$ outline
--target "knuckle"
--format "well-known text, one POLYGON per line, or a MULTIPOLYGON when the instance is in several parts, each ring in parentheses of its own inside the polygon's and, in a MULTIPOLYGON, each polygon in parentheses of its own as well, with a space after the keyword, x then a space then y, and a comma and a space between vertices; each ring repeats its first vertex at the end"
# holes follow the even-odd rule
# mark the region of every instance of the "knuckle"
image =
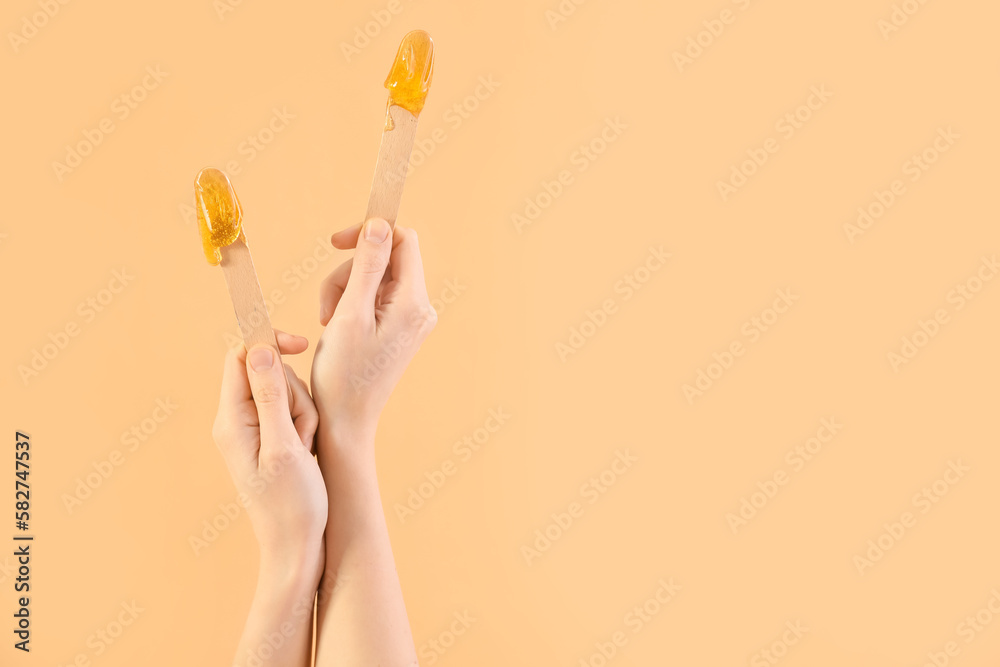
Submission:
POLYGON ((356 259, 353 268, 354 271, 363 275, 369 275, 384 272, 386 263, 382 253, 370 253, 356 259))
POLYGON ((370 318, 364 313, 355 308, 345 308, 337 308, 334 314, 334 318, 344 331, 350 332, 352 338, 359 332, 368 330, 370 323, 370 318))
POLYGON ((273 481, 282 472, 284 465, 279 455, 272 451, 262 449, 258 456, 258 467, 262 475, 269 481, 273 481))
POLYGON ((279 472, 289 463, 294 459, 294 450, 283 440, 280 441, 273 443, 267 447, 262 447, 259 456, 260 465, 272 474, 279 472))
POLYGON ((428 303, 420 305, 415 304, 410 307, 408 318, 411 327, 416 331, 423 333, 428 332, 433 329, 437 322, 438 318, 437 311, 428 303))
POLYGON ((269 384, 260 384, 254 387, 253 392, 254 401, 258 404, 274 404, 284 399, 282 388, 278 385, 267 383, 269 384))
POLYGON ((407 227, 397 227, 396 230, 399 233, 401 242, 409 245, 411 244, 417 246, 419 245, 419 238, 418 233, 415 229, 407 227))

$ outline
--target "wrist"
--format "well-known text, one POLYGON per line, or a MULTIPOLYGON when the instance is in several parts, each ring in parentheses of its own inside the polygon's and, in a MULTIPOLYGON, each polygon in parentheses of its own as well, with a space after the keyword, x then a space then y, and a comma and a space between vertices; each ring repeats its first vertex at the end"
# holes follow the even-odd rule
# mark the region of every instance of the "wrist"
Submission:
POLYGON ((321 538, 314 548, 292 553, 285 553, 274 551, 261 551, 258 575, 258 587, 274 595, 290 594, 299 595, 315 591, 325 563, 324 550, 324 542, 321 538))
POLYGON ((326 429, 327 440, 339 447, 351 447, 355 449, 365 447, 374 447, 375 435, 377 428, 377 424, 349 423, 342 422, 333 424, 326 429))
POLYGON ((372 419, 350 418, 338 418, 334 417, 326 420, 321 418, 319 427, 316 434, 318 447, 323 451, 340 458, 345 456, 356 459, 373 459, 374 451, 375 434, 377 429, 377 418, 372 419))

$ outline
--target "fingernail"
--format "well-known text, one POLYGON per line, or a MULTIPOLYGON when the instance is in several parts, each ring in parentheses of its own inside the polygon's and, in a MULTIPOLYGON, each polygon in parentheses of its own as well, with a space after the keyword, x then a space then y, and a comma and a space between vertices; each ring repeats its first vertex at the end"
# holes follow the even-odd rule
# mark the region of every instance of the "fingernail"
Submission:
POLYGON ((273 363, 273 354, 270 348, 266 347, 256 347, 249 352, 247 357, 250 365, 253 370, 259 372, 267 370, 271 368, 273 363))
POLYGON ((366 226, 365 235, 366 240, 378 243, 384 242, 389 235, 390 229, 388 222, 379 218, 373 218, 367 222, 366 226))

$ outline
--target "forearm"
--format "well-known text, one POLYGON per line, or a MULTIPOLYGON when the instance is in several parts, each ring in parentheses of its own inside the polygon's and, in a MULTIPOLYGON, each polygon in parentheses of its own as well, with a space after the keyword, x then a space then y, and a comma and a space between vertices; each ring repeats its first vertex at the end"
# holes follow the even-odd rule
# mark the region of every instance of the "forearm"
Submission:
POLYGON ((329 515, 326 536, 326 567, 319 594, 317 645, 317 666, 348 665, 385 665, 391 667, 417 665, 417 660, 379 493, 374 461, 372 433, 347 435, 334 433, 321 427, 318 444, 321 465, 329 494, 329 515))
POLYGON ((313 616, 319 562, 311 562, 291 565, 269 561, 262 558, 257 587, 245 627, 233 664, 238 667, 253 665, 261 667, 307 667, 311 664, 313 616))

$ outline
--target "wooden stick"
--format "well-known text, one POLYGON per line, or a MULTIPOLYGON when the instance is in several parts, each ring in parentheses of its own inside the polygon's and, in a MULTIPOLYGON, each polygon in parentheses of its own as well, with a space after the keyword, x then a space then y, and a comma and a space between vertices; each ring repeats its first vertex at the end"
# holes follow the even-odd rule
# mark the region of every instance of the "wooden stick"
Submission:
POLYGON ((391 227, 394 227, 409 166, 409 161, 419 117, 398 105, 389 105, 387 109, 387 120, 380 146, 365 219, 380 218, 387 220, 391 227))
MULTIPOLYGON (((260 344, 266 344, 272 346, 277 356, 276 363, 282 364, 280 351, 272 328, 245 235, 241 232, 236 241, 219 249, 222 259, 220 263, 225 277, 246 350, 260 344)), ((286 376, 286 387, 289 410, 294 409, 294 398, 290 384, 286 376)))
POLYGON ((219 248, 222 258, 221 265, 227 284, 245 346, 248 350, 259 344, 269 344, 277 351, 277 342, 269 318, 250 252, 245 240, 243 233, 232 244, 219 248))

